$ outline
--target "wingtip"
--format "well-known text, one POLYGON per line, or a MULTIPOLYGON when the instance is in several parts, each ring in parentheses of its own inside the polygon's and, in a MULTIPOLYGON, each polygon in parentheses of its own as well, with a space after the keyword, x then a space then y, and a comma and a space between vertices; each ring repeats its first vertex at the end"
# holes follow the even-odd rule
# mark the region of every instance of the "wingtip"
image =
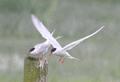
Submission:
POLYGON ((43 24, 42 21, 41 21, 33 14, 31 14, 31 17, 32 21, 39 21, 39 23, 43 24))
POLYGON ((102 28, 106 27, 104 26, 103 24, 102 28))
POLYGON ((106 26, 103 25, 100 29, 100 30, 104 28, 106 26))
POLYGON ((31 18, 34 19, 32 18, 36 18, 34 14, 31 14, 31 18))
POLYGON ((104 25, 100 27, 95 33, 95 34, 102 30, 104 27, 104 25))

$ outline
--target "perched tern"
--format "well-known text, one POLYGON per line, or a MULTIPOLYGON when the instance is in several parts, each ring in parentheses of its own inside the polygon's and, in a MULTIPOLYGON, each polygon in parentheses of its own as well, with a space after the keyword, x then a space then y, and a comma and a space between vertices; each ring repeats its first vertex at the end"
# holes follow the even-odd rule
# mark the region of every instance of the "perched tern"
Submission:
MULTIPOLYGON (((46 61, 48 58, 47 53, 49 52, 49 48, 51 48, 51 45, 47 39, 45 42, 37 44, 32 48, 29 50, 29 51, 31 55, 30 56, 32 57, 40 59, 39 60, 39 67, 43 67, 42 68, 44 67, 44 63, 48 61, 46 61)), ((62 37, 59 36, 55 39, 58 39, 62 37)), ((50 51, 51 51, 51 50, 50 49, 50 51)), ((53 49, 53 51, 54 51, 54 50, 53 49)))
POLYGON ((33 48, 32 47, 29 51, 32 57, 40 59, 39 60, 39 67, 43 67, 42 68, 44 67, 44 63, 48 61, 46 61, 47 56, 46 55, 50 46, 51 46, 48 41, 47 39, 45 42, 38 44, 36 44, 33 48))
MULTIPOLYGON (((50 49, 51 45, 49 41, 49 39, 48 41, 45 37, 46 41, 45 42, 37 44, 32 48, 29 50, 31 58, 32 57, 40 59, 39 60, 39 67, 43 67, 42 68, 44 67, 44 63, 48 61, 46 61, 47 59, 47 54, 49 51, 49 47, 50 49)), ((62 38, 63 37, 59 36, 57 37, 55 38, 58 39, 62 38)), ((55 30, 50 34, 53 35, 55 31, 55 30)), ((34 25, 34 21, 32 19, 32 21, 34 25)), ((44 36, 43 35, 43 37, 44 37, 44 36)))
MULTIPOLYGON (((49 41, 47 39, 46 41, 35 45, 34 47, 29 50, 30 54, 32 54, 32 56, 36 58, 40 58, 44 56, 46 53, 47 55, 48 49, 49 49, 51 45, 49 41)), ((62 37, 60 36, 59 36, 55 39, 60 39, 62 37)), ((53 31, 51 34, 53 35, 53 31)))
POLYGON ((62 63, 64 62, 64 58, 75 59, 75 60, 79 60, 79 59, 74 57, 70 55, 67 51, 70 50, 76 46, 83 41, 98 33, 99 31, 103 29, 104 26, 103 26, 99 29, 93 33, 85 37, 75 41, 63 47, 58 43, 58 42, 52 35, 48 30, 43 24, 36 16, 32 15, 31 14, 32 20, 32 21, 37 30, 39 31, 43 38, 44 37, 48 42, 49 43, 54 47, 51 49, 51 52, 52 54, 60 57, 59 62, 62 63))

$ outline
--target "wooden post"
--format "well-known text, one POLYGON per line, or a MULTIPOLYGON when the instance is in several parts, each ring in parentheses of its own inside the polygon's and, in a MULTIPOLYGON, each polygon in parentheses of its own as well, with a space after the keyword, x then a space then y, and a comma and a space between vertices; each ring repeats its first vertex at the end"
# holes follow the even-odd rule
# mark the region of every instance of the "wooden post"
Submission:
POLYGON ((48 64, 46 61, 43 68, 41 68, 38 66, 39 60, 35 58, 30 57, 26 57, 24 61, 24 82, 47 82, 48 68, 48 64))

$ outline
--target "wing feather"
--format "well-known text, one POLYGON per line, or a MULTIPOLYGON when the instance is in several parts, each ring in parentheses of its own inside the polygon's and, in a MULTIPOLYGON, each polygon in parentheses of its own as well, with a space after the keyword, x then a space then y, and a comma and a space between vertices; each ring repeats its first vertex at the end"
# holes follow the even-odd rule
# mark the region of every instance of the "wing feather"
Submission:
POLYGON ((105 27, 103 25, 102 27, 93 33, 87 36, 80 39, 69 44, 64 47, 63 48, 64 51, 70 50, 76 46, 83 41, 91 37, 96 34, 105 27))
POLYGON ((61 48, 59 49, 63 48, 61 46, 57 41, 48 30, 43 24, 36 16, 32 15, 31 14, 32 21, 35 27, 42 36, 42 37, 46 39, 51 43, 53 47, 57 48, 61 48))

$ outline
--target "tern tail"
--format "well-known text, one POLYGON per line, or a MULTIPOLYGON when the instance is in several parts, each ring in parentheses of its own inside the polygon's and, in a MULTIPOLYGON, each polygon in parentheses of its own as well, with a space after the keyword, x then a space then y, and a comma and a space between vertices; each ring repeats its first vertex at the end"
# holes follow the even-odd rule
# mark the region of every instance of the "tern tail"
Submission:
POLYGON ((67 58, 72 59, 79 61, 81 60, 77 58, 76 58, 72 56, 67 58))
POLYGON ((81 60, 77 58, 72 56, 67 52, 66 51, 67 58, 72 59, 79 61, 81 60))

